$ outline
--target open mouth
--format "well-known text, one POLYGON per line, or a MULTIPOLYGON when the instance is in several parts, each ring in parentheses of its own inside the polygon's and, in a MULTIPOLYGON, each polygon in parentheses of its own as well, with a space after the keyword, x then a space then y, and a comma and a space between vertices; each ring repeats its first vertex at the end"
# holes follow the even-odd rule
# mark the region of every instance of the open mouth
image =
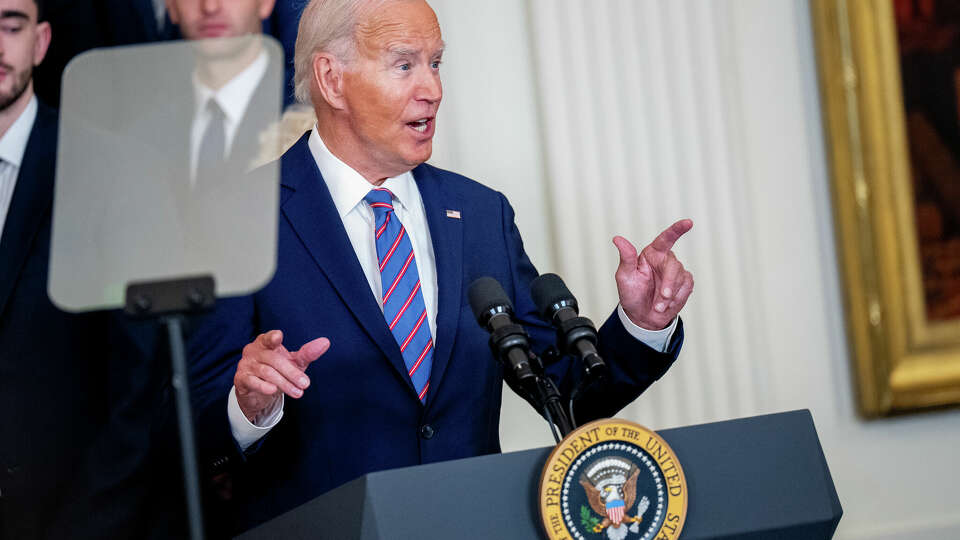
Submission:
POLYGON ((407 125, 416 131, 420 133, 425 133, 431 126, 433 119, 431 118, 423 118, 412 122, 408 122, 407 125))

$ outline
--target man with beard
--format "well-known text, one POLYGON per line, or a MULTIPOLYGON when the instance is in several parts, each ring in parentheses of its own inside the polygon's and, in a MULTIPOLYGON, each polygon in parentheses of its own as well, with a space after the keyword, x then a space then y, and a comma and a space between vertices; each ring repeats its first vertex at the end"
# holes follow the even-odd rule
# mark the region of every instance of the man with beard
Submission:
POLYGON ((56 507, 58 495, 65 486, 78 456, 68 449, 86 437, 90 426, 64 421, 60 398, 76 398, 78 416, 90 417, 84 409, 95 405, 80 396, 88 376, 85 369, 70 369, 69 347, 63 347, 79 329, 50 303, 45 293, 57 126, 56 112, 37 101, 33 91, 32 71, 43 59, 51 39, 50 25, 41 21, 41 5, 33 0, 0 0, 0 197, 0 407, 6 412, 0 416, 0 535, 4 538, 39 538, 41 526, 56 507), (36 351, 38 341, 56 335, 56 342, 47 341, 40 360, 36 351), (46 361, 62 354, 59 362, 46 361))
POLYGON ((44 19, 43 0, 0 0, 0 231, 0 411, 0 518, 0 539, 166 537, 182 527, 182 513, 166 489, 183 489, 168 480, 168 471, 151 466, 151 430, 164 423, 171 406, 163 390, 163 376, 130 339, 146 329, 132 324, 120 327, 116 314, 102 312, 85 315, 66 314, 52 304, 47 293, 57 135, 57 113, 37 100, 33 92, 32 69, 43 60, 53 32, 44 19))

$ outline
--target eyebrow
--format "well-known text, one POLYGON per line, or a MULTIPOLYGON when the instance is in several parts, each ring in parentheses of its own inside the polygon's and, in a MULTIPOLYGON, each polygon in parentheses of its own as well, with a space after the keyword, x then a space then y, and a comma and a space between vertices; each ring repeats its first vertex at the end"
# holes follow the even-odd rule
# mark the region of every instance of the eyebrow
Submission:
MULTIPOLYGON (((415 56, 421 51, 413 49, 401 46, 389 48, 388 53, 392 56, 396 57, 415 56)), ((433 56, 439 56, 443 54, 445 47, 445 43, 441 43, 440 47, 434 52, 433 56)))
POLYGON ((0 13, 0 19, 18 19, 29 20, 29 16, 24 12, 16 10, 2 10, 0 13))
POLYGON ((392 56, 402 57, 407 56, 414 56, 418 54, 418 50, 400 47, 397 47, 389 49, 389 54, 392 56))

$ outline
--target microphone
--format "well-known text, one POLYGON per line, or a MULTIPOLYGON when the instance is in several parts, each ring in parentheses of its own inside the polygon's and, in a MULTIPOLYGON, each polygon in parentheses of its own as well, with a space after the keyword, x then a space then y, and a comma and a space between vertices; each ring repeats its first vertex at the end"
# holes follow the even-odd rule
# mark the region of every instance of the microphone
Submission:
POLYGON ((558 275, 550 273, 537 277, 531 284, 531 294, 534 302, 543 317, 558 329, 558 345, 561 345, 565 353, 581 357, 587 377, 599 377, 606 372, 607 366, 597 352, 596 347, 598 336, 594 324, 588 318, 579 316, 577 301, 558 275))
POLYGON ((506 362, 518 381, 525 384, 536 380, 536 376, 530 364, 529 341, 526 331, 513 320, 513 306, 499 282, 490 277, 481 277, 471 283, 468 292, 469 303, 479 324, 491 333, 490 346, 497 358, 506 362))

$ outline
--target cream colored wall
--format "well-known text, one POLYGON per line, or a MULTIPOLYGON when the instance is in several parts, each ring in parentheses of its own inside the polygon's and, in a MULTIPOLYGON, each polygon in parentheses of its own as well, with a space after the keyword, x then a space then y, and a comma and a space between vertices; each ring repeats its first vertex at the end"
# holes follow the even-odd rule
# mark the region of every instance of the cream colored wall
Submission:
MULTIPOLYGON (((960 539, 960 410, 866 422, 855 416, 838 274, 808 4, 800 0, 494 0, 484 2, 434 1, 449 48, 443 66, 445 89, 434 162, 478 179, 505 192, 514 204, 530 256, 541 271, 558 271, 580 299, 586 314, 599 323, 616 304, 612 275, 618 258, 609 238, 621 233, 638 242, 648 240, 674 219, 691 216, 697 225, 675 250, 696 275, 697 287, 684 313, 688 337, 679 361, 663 380, 620 414, 656 429, 799 408, 812 410, 845 512, 837 539, 960 539)), ((547 426, 522 402, 508 394, 504 399, 501 432, 505 451, 550 444, 547 426)))

